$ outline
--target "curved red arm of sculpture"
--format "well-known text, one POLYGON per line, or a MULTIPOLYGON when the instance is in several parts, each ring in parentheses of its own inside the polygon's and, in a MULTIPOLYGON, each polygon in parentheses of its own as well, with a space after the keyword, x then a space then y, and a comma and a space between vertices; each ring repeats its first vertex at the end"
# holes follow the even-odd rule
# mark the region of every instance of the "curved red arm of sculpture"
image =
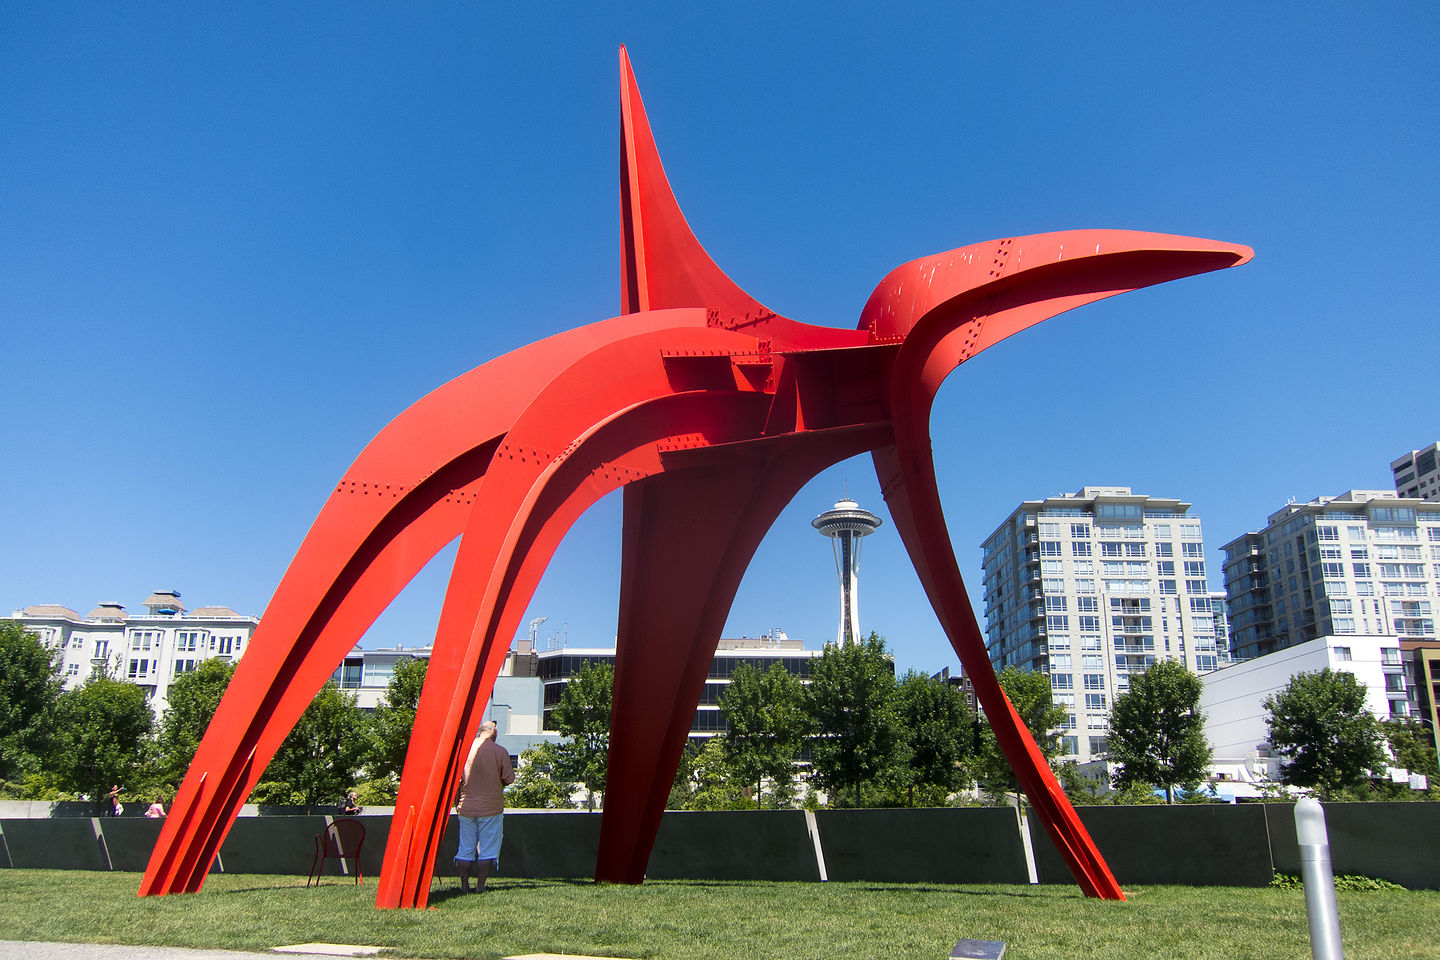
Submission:
POLYGON ((1249 249, 1211 241, 1127 231, 1084 230, 991 241, 906 263, 881 281, 851 331, 807 324, 776 315, 728 279, 695 239, 670 190, 626 53, 621 49, 621 316, 560 334, 491 361, 440 388, 397 417, 363 452, 331 495, 283 578, 181 787, 139 889, 142 895, 198 890, 237 812, 304 708, 381 611, 443 545, 460 537, 408 754, 376 899, 379 907, 425 906, 462 754, 540 576, 574 519, 606 492, 624 488, 622 563, 610 767, 595 876, 615 882, 640 883, 718 638, 745 569, 774 518, 811 477, 839 459, 871 451, 889 509, 939 617, 1034 808, 1087 895, 1124 899, 1121 890, 996 681, 946 531, 930 454, 930 410, 945 376, 984 348, 1058 313, 1128 290, 1245 262, 1249 249))

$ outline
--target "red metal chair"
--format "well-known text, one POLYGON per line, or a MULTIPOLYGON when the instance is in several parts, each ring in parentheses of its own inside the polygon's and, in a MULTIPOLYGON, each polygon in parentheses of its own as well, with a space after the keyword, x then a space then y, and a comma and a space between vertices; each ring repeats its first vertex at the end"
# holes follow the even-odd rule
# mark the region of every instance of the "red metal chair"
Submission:
POLYGON ((357 885, 363 879, 359 859, 366 833, 365 826, 360 821, 352 819, 336 819, 320 833, 314 835, 315 853, 307 885, 318 884, 326 859, 340 859, 342 870, 346 859, 352 860, 355 879, 357 885))

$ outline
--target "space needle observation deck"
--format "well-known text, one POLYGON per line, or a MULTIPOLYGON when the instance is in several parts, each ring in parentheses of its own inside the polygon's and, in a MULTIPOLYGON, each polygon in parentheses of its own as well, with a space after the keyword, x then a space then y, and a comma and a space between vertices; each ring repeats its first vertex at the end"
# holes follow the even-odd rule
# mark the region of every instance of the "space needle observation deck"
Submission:
POLYGON ((832 541, 840 590, 841 615, 837 635, 837 643, 843 645, 859 640, 858 589, 858 574, 861 540, 876 530, 882 523, 881 518, 859 507, 858 503, 847 498, 836 503, 834 508, 819 515, 812 522, 812 526, 832 541))

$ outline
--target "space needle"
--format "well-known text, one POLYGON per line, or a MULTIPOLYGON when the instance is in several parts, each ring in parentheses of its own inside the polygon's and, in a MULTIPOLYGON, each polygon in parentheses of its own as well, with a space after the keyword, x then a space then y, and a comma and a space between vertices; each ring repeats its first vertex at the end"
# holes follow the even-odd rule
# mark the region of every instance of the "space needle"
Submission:
POLYGON ((841 615, 836 642, 843 646, 859 639, 858 592, 858 574, 861 539, 875 531, 882 523, 881 518, 859 507, 858 503, 847 497, 837 502, 832 509, 821 514, 812 521, 812 526, 832 541, 840 587, 841 615))

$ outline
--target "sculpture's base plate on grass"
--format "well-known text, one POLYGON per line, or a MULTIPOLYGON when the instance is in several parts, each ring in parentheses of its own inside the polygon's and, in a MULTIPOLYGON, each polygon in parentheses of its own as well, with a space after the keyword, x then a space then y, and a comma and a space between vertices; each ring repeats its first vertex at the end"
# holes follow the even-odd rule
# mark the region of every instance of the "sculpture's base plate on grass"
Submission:
POLYGON ((394 949, 386 947, 366 945, 354 945, 323 943, 307 943, 301 944, 273 947, 272 952, 282 954, 297 954, 344 957, 377 957, 382 951, 394 949))
POLYGON ((956 945, 950 956, 951 960, 1002 960, 1006 950, 1006 942, 997 941, 962 939, 956 945))

